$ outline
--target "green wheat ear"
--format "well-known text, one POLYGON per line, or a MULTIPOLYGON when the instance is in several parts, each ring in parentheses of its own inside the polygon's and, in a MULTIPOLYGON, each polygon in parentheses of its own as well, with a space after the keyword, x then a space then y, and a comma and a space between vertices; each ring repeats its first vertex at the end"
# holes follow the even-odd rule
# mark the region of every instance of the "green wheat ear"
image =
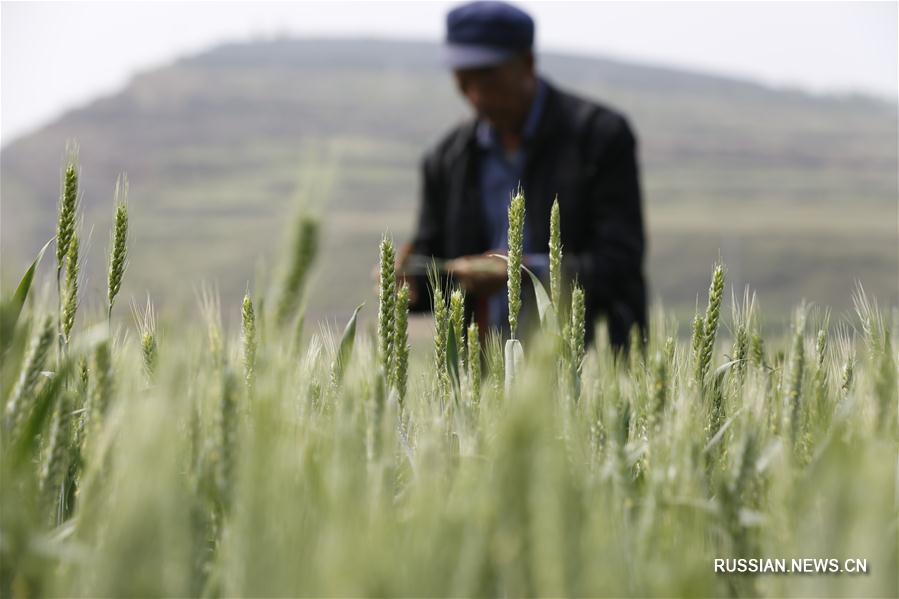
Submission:
POLYGON ((410 291, 408 285, 404 283, 400 288, 396 297, 396 313, 393 345, 394 353, 394 369, 393 380, 401 407, 403 406, 406 394, 408 374, 408 361, 410 348, 408 341, 408 322, 410 291))
POLYGON ((725 273, 723 264, 719 262, 715 265, 710 285, 707 310, 702 326, 702 332, 696 368, 696 379, 698 384, 702 386, 710 368, 717 331, 725 280, 725 273))
POLYGON ((695 364, 698 364, 700 351, 702 345, 703 335, 703 329, 704 323, 697 306, 691 326, 691 349, 695 364))
POLYGON ((849 392, 853 380, 854 366, 854 358, 850 355, 843 367, 841 378, 840 389, 845 394, 849 392))
POLYGON ((122 176, 117 180, 115 194, 115 207, 113 243, 109 266, 108 279, 108 315, 110 319, 115 300, 120 290, 123 277, 126 266, 127 254, 126 244, 127 240, 128 220, 127 204, 128 182, 126 177, 122 176))
POLYGON ((791 347, 790 359, 788 372, 789 376, 785 384, 786 392, 785 401, 788 411, 791 438, 794 448, 798 447, 802 413, 802 385, 805 366, 805 357, 804 336, 806 316, 806 309, 804 304, 798 308, 794 323, 794 329, 791 347))
POLYGON ((754 331, 750 338, 750 356, 752 363, 758 367, 765 367, 766 365, 764 343, 763 339, 758 331, 754 331))
POLYGON ((11 396, 5 407, 6 434, 13 438, 17 436, 20 425, 26 414, 30 412, 33 393, 38 383, 53 340, 55 323, 51 316, 47 315, 44 319, 38 337, 33 341, 11 396))
POLYGON ((220 403, 216 415, 218 420, 216 446, 216 483, 220 505, 226 511, 230 508, 234 479, 234 471, 237 458, 237 401, 236 378, 231 368, 225 368, 222 374, 220 403))
POLYGON ((59 203, 56 236, 56 271, 57 309, 60 317, 57 321, 58 333, 58 359, 61 360, 63 348, 67 335, 63 330, 64 323, 63 314, 62 271, 75 233, 78 204, 78 172, 77 168, 78 148, 75 142, 71 141, 66 144, 66 154, 61 193, 59 203))
POLYGON ((575 283, 571 296, 571 310, 568 342, 571 362, 571 373, 576 391, 575 398, 579 387, 580 374, 585 353, 585 336, 586 332, 585 311, 585 292, 579 284, 575 283))
POLYGON ((448 312, 442 291, 438 288, 434 292, 434 306, 433 310, 435 325, 435 365, 440 391, 445 394, 448 390, 449 378, 446 361, 447 353, 447 334, 449 326, 448 312))
POLYGON ((652 379, 652 406, 651 419, 654 424, 658 424, 663 413, 667 402, 667 391, 668 365, 667 358, 664 352, 657 352, 653 360, 652 379))
POLYGON ((51 423, 47 455, 47 459, 43 466, 40 475, 39 485, 44 505, 47 512, 47 521, 53 526, 59 523, 61 512, 59 503, 60 489, 64 482, 64 478, 69 466, 70 446, 72 431, 71 415, 74 408, 73 391, 64 390, 59 399, 59 404, 54 411, 51 423))
POLYGON ((447 367, 447 334, 449 330, 449 314, 445 298, 436 269, 432 264, 428 271, 429 284, 432 291, 432 309, 434 320, 434 363, 438 392, 442 399, 447 395, 449 388, 449 375, 447 367))
POLYGON ((736 362, 733 367, 738 377, 738 379, 742 384, 746 364, 749 346, 749 336, 745 325, 741 323, 737 327, 737 331, 732 349, 733 359, 736 362))
POLYGON ((525 208, 525 199, 521 187, 512 198, 508 211, 508 296, 510 332, 512 339, 516 337, 519 313, 521 305, 521 270, 522 266, 525 208))
POLYGON ((301 212, 294 227, 292 251, 290 264, 280 294, 276 311, 276 319, 279 324, 284 324, 294 316, 299 305, 310 273, 318 253, 319 239, 319 223, 313 216, 301 212))
POLYGON ((256 316, 252 300, 248 291, 243 299, 241 312, 243 345, 244 371, 244 376, 246 385, 249 392, 252 393, 254 386, 257 345, 256 330, 256 316))
POLYGON ((464 366, 464 361, 462 358, 464 351, 464 295, 461 290, 456 289, 451 293, 450 302, 450 317, 451 331, 454 336, 455 346, 457 349, 460 362, 460 366, 464 366))
POLYGON ((813 376, 813 386, 815 415, 820 416, 826 411, 825 400, 827 389, 828 377, 825 362, 827 346, 827 332, 825 323, 824 328, 819 329, 816 338, 816 367, 813 376))
POLYGON ((382 371, 387 385, 392 387, 393 379, 393 344, 395 331, 396 297, 395 253, 392 242, 388 237, 384 236, 380 244, 379 308, 378 319, 378 348, 382 371))
POLYGON ((674 337, 668 336, 665 344, 663 353, 666 364, 670 367, 673 363, 674 358, 675 354, 675 342, 674 337))
POLYGON ((552 304, 558 314, 561 304, 561 278, 562 248, 560 226, 560 209, 557 196, 552 205, 550 220, 549 261, 550 291, 552 304))
POLYGON ((62 190, 59 205, 56 241, 57 276, 61 274, 64 262, 69 249, 69 245, 74 234, 77 209, 78 183, 79 178, 77 168, 78 147, 73 141, 66 146, 66 160, 64 170, 62 190))
POLYGON ((101 430, 114 393, 114 378, 111 353, 109 340, 104 340, 96 346, 94 353, 94 362, 95 384, 90 402, 90 412, 88 416, 91 427, 91 437, 94 437, 101 430))
POLYGON ((480 397, 481 381, 481 354, 479 334, 479 329, 476 322, 471 322, 467 331, 467 356, 466 363, 470 383, 471 399, 473 403, 477 403, 480 397))
POLYGON ((209 351, 209 356, 214 364, 218 367, 225 365, 225 343, 223 339, 222 331, 220 301, 217 289, 204 283, 199 290, 200 313, 206 326, 209 351))
POLYGON ((62 324, 62 331, 66 344, 69 343, 77 309, 78 301, 79 247, 79 239, 77 233, 72 235, 66 258, 66 281, 65 285, 66 293, 66 298, 61 316, 62 324))
POLYGON ((734 324, 735 334, 732 350, 732 358, 735 362, 733 369, 739 386, 743 385, 748 364, 750 360, 751 340, 750 331, 754 324, 756 299, 754 294, 750 295, 749 288, 745 288, 742 303, 733 298, 732 303, 732 320, 734 324))
POLYGON ((157 329, 155 313, 148 293, 146 308, 141 312, 132 301, 132 313, 137 326, 140 337, 141 349, 144 372, 148 382, 151 380, 156 367, 158 350, 157 343, 157 329))

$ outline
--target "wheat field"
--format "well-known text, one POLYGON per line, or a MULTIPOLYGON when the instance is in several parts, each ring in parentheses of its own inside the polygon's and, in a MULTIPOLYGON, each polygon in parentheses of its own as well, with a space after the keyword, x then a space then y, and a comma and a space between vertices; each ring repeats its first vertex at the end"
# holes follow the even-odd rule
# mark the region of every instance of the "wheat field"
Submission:
MULTIPOLYGON (((852 291, 857 313, 837 320, 823 307, 798 301, 791 327, 778 336, 761 336, 762 302, 750 292, 727 290, 725 264, 713 263, 706 305, 697 311, 690 339, 678 339, 675 319, 658 307, 652 314, 649 339, 633 334, 629 354, 612 350, 601 323, 584 323, 584 291, 561 278, 558 222, 552 224, 550 289, 535 282, 541 329, 505 342, 462 319, 462 290, 432 282, 435 339, 429 348, 409 348, 408 288, 395 278, 393 241, 386 235, 371 257, 380 260, 380 296, 348 315, 345 330, 307 321, 303 315, 307 276, 315 264, 320 233, 315 218, 301 214, 285 268, 265 292, 248 291, 242 304, 221 306, 214 287, 197 285, 197 320, 172 324, 148 302, 132 303, 133 319, 114 309, 130 255, 144 250, 128 241, 127 180, 116 185, 107 269, 104 309, 89 311, 79 275, 79 241, 88 225, 79 216, 77 153, 71 150, 64 168, 57 232, 15 290, 2 292, 2 408, 0 591, 1 596, 879 596, 899 594, 899 406, 896 308, 883 310, 859 287, 852 291), (788 574, 716 572, 715 561, 794 559, 864 560, 865 573, 788 574), (377 330, 356 329, 359 311, 377 314, 377 330), (583 345, 587 326, 597 326, 596 343, 583 345)), ((520 229, 526 216, 518 195, 510 206, 509 298, 512 334, 521 298, 520 229)))

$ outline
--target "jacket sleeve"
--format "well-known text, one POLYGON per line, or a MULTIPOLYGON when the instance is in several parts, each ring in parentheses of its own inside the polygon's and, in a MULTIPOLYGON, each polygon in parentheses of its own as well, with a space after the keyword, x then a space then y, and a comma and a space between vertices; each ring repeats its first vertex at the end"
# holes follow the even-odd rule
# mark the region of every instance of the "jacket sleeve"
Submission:
MULTIPOLYGON (((421 160, 420 171, 419 211, 416 227, 410 244, 412 253, 427 256, 441 257, 443 252, 445 229, 445 190, 439 168, 439 156, 437 152, 430 152, 421 160)), ((413 276, 407 278, 407 283, 415 289, 416 301, 410 303, 410 311, 417 312, 430 311, 431 303, 426 276, 413 276)))
POLYGON ((598 135, 605 143, 595 143, 597 149, 586 166, 588 180, 585 215, 587 220, 588 240, 583 252, 563 258, 569 277, 575 277, 596 302, 607 309, 623 295, 627 295, 636 282, 642 286, 642 268, 644 253, 644 234, 638 169, 636 140, 626 119, 618 117, 598 126, 598 135))

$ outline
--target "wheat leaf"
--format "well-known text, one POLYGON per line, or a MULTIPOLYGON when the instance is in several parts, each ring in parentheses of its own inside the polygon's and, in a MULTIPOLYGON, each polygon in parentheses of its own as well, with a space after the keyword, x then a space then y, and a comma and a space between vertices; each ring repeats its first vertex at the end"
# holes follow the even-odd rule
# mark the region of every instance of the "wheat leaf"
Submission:
POLYGON ((365 304, 363 303, 356 307, 344 330, 339 347, 337 356, 334 365, 335 380, 339 381, 343 373, 343 370, 351 356, 355 341, 355 336, 357 324, 357 317, 359 312, 365 304))
MULTIPOLYGON (((553 330, 557 330, 557 320, 556 313, 549 296, 546 291, 544 286, 540 280, 531 270, 524 266, 521 268, 528 274, 531 279, 536 299, 539 318, 542 325, 551 327, 553 330)), ((509 257, 498 254, 491 254, 491 256, 500 258, 507 262, 509 257)))

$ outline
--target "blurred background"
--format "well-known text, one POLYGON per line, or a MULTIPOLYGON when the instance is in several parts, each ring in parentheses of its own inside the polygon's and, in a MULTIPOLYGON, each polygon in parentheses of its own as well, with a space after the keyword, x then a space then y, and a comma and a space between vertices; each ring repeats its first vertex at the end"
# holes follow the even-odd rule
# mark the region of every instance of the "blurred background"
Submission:
MULTIPOLYGON (((451 126, 470 115, 438 59, 448 2, 280 3, 2 3, 0 163, 2 282, 7 290, 53 233, 66 140, 77 139, 80 149, 85 234, 89 234, 85 295, 87 304, 102 302, 116 176, 126 171, 130 180, 130 261, 118 311, 149 294, 167 320, 195 313, 197 288, 203 281, 217 283, 229 320, 237 318, 244 289, 265 288, 283 261, 294 217, 302 206, 322 216, 322 246, 310 289, 307 319, 344 321, 361 300, 374 304, 370 274, 381 235, 388 230, 399 243, 408 238, 417 214, 419 156, 451 126)), ((767 324, 781 324, 801 299, 832 307, 837 316, 852 309, 851 293, 857 280, 886 307, 899 305, 899 246, 897 242, 897 3, 607 3, 521 2, 537 21, 538 69, 552 81, 627 113, 638 134, 649 250, 646 264, 652 300, 677 313, 684 333, 697 301, 703 305, 713 262, 721 255, 728 267, 729 285, 740 295, 746 284, 758 292, 767 324)))

